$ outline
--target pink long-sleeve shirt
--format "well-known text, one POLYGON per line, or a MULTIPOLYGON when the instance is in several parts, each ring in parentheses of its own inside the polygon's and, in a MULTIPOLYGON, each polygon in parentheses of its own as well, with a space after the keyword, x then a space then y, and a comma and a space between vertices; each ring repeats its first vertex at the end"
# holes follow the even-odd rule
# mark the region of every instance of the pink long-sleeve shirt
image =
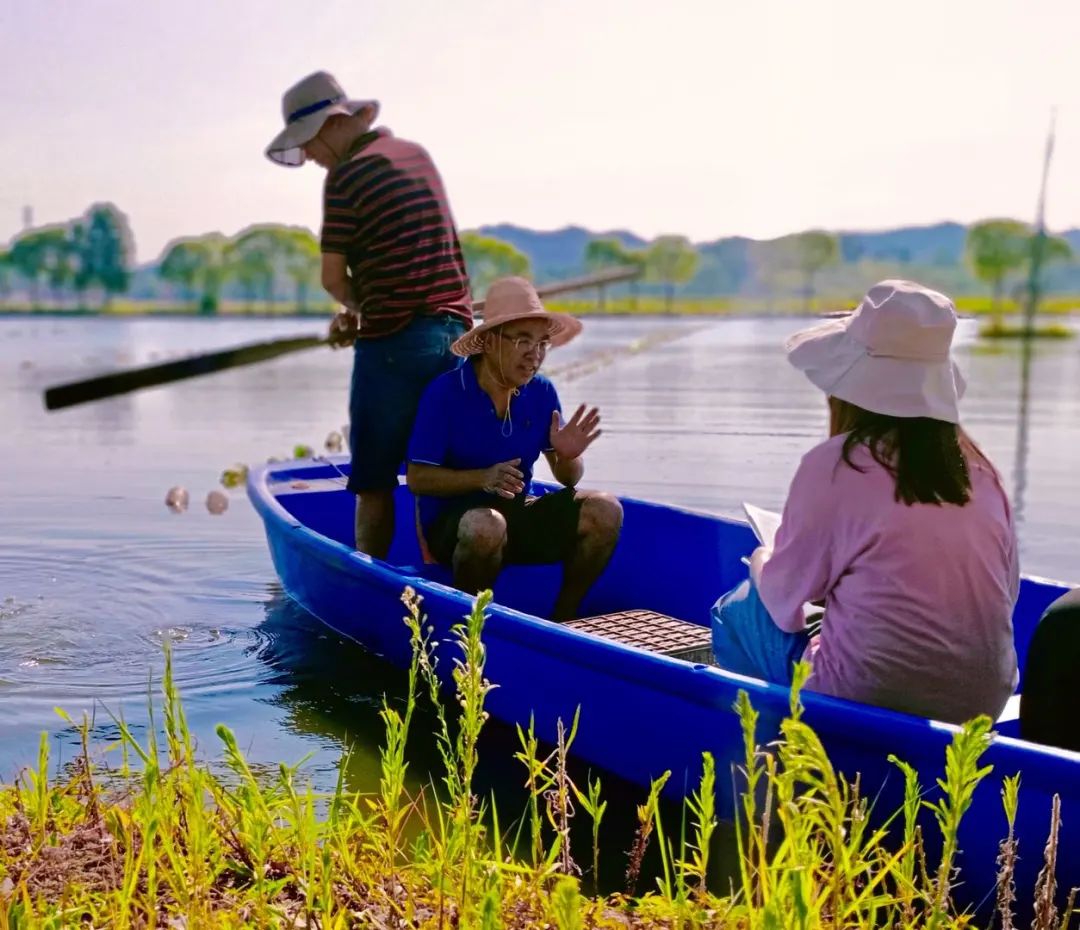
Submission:
POLYGON ((841 460, 844 437, 837 435, 806 453, 792 482, 772 554, 762 568, 758 586, 762 600, 779 628, 793 632, 804 628, 803 602, 825 600, 822 630, 805 652, 812 668, 808 689, 949 722, 962 722, 979 714, 998 716, 1018 683, 1011 617, 1019 586, 1017 542, 1009 502, 995 471, 976 457, 968 459, 973 492, 966 506, 917 504, 909 506, 895 500, 893 477, 861 446, 850 456, 864 471, 856 471, 841 460))

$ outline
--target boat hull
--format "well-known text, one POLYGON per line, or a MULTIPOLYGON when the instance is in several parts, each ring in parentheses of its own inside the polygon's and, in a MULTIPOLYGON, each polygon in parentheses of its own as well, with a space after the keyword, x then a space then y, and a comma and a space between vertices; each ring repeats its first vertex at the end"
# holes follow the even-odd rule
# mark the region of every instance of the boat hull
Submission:
MULTIPOLYGON (((578 757, 641 785, 671 770, 670 791, 679 794, 697 785, 703 751, 712 752, 720 772, 733 772, 716 797, 721 816, 733 818, 744 749, 740 723, 732 707, 740 690, 746 690, 759 714, 757 743, 773 740, 789 707, 789 690, 712 667, 693 664, 607 641, 539 619, 549 611, 559 584, 558 566, 509 567, 500 577, 484 628, 488 679, 497 686, 488 697, 488 709, 497 719, 525 725, 533 718, 539 737, 554 740, 558 720, 569 722, 580 707, 580 723, 574 749, 578 757)), ((398 490, 398 532, 387 563, 352 550, 353 498, 339 486, 345 462, 328 465, 294 463, 252 471, 248 493, 264 521, 273 562, 286 593, 329 626, 400 666, 409 663, 410 647, 401 596, 407 586, 420 593, 445 674, 454 658, 453 628, 471 608, 473 599, 450 587, 444 569, 420 564, 413 528, 412 500, 404 486, 398 490)), ((592 614, 641 607, 707 625, 709 605, 745 574, 740 558, 754 548, 754 536, 746 524, 708 515, 626 499, 624 533, 614 558, 583 607, 592 614)), ((1034 886, 1048 830, 1052 794, 1061 794, 1064 823, 1058 880, 1066 889, 1080 877, 1080 755, 1030 744, 1007 735, 997 735, 984 759, 994 771, 979 787, 961 833, 963 880, 957 897, 975 907, 992 903, 998 844, 1008 831, 999 795, 1002 776, 1022 772, 1022 790, 1016 832, 1021 846, 1017 882, 1021 895, 1034 886)), ((876 812, 896 811, 904 794, 901 772, 888 760, 891 753, 915 767, 929 799, 933 799, 955 727, 817 694, 803 694, 805 719, 815 728, 836 768, 852 778, 858 772, 864 796, 875 797, 876 812)), ((1068 587, 1025 577, 1015 619, 1021 662, 1032 630, 1045 607, 1068 587)), ((999 724, 998 734, 1016 733, 1014 721, 999 724)), ((926 828, 932 846, 934 828, 928 816, 926 828)))

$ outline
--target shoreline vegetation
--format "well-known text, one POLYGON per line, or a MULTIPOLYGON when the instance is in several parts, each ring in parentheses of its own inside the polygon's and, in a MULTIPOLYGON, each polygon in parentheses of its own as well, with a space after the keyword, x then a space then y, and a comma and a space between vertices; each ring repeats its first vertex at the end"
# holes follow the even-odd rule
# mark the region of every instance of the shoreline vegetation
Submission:
MULTIPOLYGON (((802 719, 798 694, 808 669, 800 665, 780 740, 762 748, 756 738, 757 715, 743 691, 734 707, 743 728, 745 757, 736 773, 738 865, 730 880, 717 881, 715 792, 728 778, 705 753, 700 781, 683 801, 681 822, 669 823, 659 797, 670 772, 655 781, 637 812, 638 834, 626 856, 625 889, 601 895, 593 887, 601 859, 600 828, 607 806, 600 778, 576 785, 567 771, 578 719, 561 723, 555 747, 542 747, 532 729, 518 728, 520 773, 528 791, 523 811, 497 810, 493 799, 478 798, 474 781, 490 683, 485 677, 483 631, 488 591, 456 630, 456 642, 435 654, 417 596, 407 589, 403 597, 414 652, 404 701, 382 703, 383 737, 379 790, 365 795, 346 790, 342 778, 328 795, 315 794, 298 765, 253 769, 229 728, 218 725, 224 763, 216 769, 197 753, 172 676, 167 647, 159 700, 142 743, 122 718, 115 718, 119 766, 98 763, 88 724, 59 714, 80 735, 82 752, 59 778, 49 779, 49 738, 43 733, 38 764, 0 790, 0 925, 11 928, 87 926, 97 928, 483 928, 708 928, 829 927, 958 928, 976 926, 953 902, 958 830, 977 784, 992 775, 978 760, 991 739, 989 718, 979 718, 962 727, 947 750, 940 800, 925 801, 912 768, 894 759, 905 785, 904 806, 883 824, 868 817, 872 800, 834 771, 816 735, 802 719), (418 738, 434 739, 442 763, 441 782, 413 791, 407 776, 407 743, 418 738), (434 708, 434 734, 411 732, 417 707, 434 708), (643 887, 641 866, 647 850, 660 862, 655 887, 643 887), (573 818, 590 823, 592 843, 570 845, 573 818), (440 680, 455 692, 442 701, 440 680)), ((1010 834, 1002 838, 995 924, 1012 928, 1017 897, 1013 870, 1018 855, 1035 857, 1039 850, 1019 850, 1011 832, 1019 799, 1019 776, 996 772, 1010 834)), ((1020 908, 1032 910, 1039 930, 1072 926, 1074 891, 1060 914, 1054 874, 1060 816, 1055 799, 1040 878, 1020 908)))
MULTIPOLYGON (((1073 252, 1080 230, 1049 236, 1018 220, 998 218, 963 226, 949 223, 866 234, 812 229, 764 241, 737 237, 695 244, 682 235, 662 235, 648 242, 625 233, 596 234, 577 228, 543 232, 505 225, 461 232, 461 252, 474 292, 480 296, 496 278, 515 274, 545 281, 613 268, 634 268, 640 273, 634 284, 599 286, 585 300, 553 303, 551 308, 588 316, 596 313, 716 316, 837 316, 853 308, 870 282, 895 277, 917 279, 954 297, 961 313, 990 317, 985 336, 1006 339, 1020 334, 1004 319, 1031 288, 1040 296, 1039 314, 1058 315, 1080 309, 1080 266, 1073 252)), ((58 311, 73 314, 91 313, 226 316, 324 315, 333 311, 321 289, 320 242, 310 229, 273 223, 253 224, 230 237, 215 231, 172 240, 156 261, 136 267, 133 233, 127 216, 112 203, 99 203, 66 222, 26 229, 0 250, 0 313, 58 311)), ((1060 326, 1036 326, 1036 335, 1067 336, 1060 326)))
MULTIPOLYGON (((854 309, 861 296, 818 298, 808 309, 800 298, 759 298, 737 297, 701 298, 675 298, 669 311, 663 298, 608 297, 602 306, 595 300, 549 300, 544 303, 550 310, 582 316, 666 316, 739 317, 776 316, 809 317, 844 314, 854 309)), ((240 301, 223 301, 214 313, 205 313, 188 304, 164 301, 116 299, 106 308, 63 304, 33 307, 24 303, 0 303, 0 317, 28 318, 39 317, 122 317, 233 319, 328 318, 337 308, 329 302, 313 303, 302 308, 291 301, 252 306, 240 301)), ((990 297, 960 296, 954 298, 960 316, 1017 318, 1023 315, 1023 306, 1014 300, 1002 300, 999 309, 990 297)), ((1049 295, 1040 301, 1039 316, 1061 320, 1080 314, 1080 295, 1049 295)))

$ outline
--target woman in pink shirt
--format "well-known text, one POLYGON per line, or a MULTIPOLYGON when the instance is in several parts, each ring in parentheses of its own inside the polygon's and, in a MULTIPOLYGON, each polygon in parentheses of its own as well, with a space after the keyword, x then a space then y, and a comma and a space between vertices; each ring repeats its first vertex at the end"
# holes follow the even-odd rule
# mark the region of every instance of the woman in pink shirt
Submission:
POLYGON ((713 608, 713 649, 721 667, 780 683, 791 683, 793 663, 803 657, 813 666, 808 689, 950 722, 961 722, 981 713, 997 718, 1018 683, 1011 617, 1019 585, 1017 544, 1010 506, 996 470, 959 426, 958 404, 965 384, 949 352, 957 315, 951 299, 908 281, 888 280, 873 286, 852 316, 798 333, 787 342, 789 361, 828 395, 831 437, 805 454, 793 479, 772 552, 760 547, 752 556, 748 580, 721 598, 713 608), (819 632, 812 633, 805 621, 809 602, 825 603, 819 632))

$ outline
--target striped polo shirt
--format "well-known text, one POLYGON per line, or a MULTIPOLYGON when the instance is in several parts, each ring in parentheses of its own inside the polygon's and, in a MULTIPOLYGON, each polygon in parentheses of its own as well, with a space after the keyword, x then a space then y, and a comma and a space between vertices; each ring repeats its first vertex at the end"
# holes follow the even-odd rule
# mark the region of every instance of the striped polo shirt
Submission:
POLYGON ((355 300, 360 312, 360 338, 378 338, 404 329, 416 315, 452 314, 471 326, 472 318, 470 289, 462 250, 441 179, 427 152, 419 145, 394 137, 388 129, 380 128, 359 137, 344 160, 327 174, 324 191, 324 210, 321 244, 322 252, 344 254, 350 270, 355 300))

